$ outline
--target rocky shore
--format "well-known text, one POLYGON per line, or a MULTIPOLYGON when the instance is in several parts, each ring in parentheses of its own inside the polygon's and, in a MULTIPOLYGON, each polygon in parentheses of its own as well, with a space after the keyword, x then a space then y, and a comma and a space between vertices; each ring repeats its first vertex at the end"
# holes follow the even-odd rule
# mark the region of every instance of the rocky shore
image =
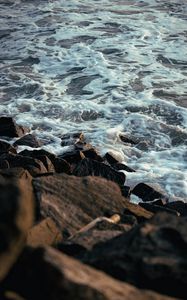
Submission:
MULTIPOLYGON (((0 299, 5 300, 58 300, 62 299, 109 300, 130 300, 187 299, 187 203, 180 201, 172 202, 161 192, 143 182, 138 184, 132 189, 126 185, 126 175, 121 170, 128 172, 136 172, 132 168, 123 164, 109 152, 102 157, 95 148, 85 140, 83 133, 61 135, 61 146, 70 146, 71 151, 62 154, 58 156, 43 149, 42 144, 28 129, 18 125, 11 117, 0 117, 0 275, 0 299), (130 201, 133 194, 142 200, 139 204, 135 204, 130 201), (20 145, 29 146, 31 150, 17 151, 20 145)), ((123 136, 122 140, 128 138, 123 136)))

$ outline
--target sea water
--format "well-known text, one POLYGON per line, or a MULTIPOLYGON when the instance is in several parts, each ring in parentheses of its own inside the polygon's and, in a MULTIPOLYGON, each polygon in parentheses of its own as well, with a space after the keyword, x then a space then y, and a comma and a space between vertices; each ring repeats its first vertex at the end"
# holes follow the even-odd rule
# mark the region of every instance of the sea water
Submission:
POLYGON ((123 162, 136 170, 136 173, 127 173, 127 182, 131 187, 140 182, 156 185, 167 193, 171 200, 187 199, 187 61, 187 0, 143 0, 102 0, 12 1, 0 0, 0 115, 13 116, 19 123, 30 127, 32 132, 44 141, 44 148, 58 154, 68 150, 60 146, 60 137, 66 133, 81 131, 85 133, 87 140, 99 149, 102 155, 108 150, 118 155, 123 162), (120 133, 139 139, 140 143, 134 146, 120 141, 120 133))

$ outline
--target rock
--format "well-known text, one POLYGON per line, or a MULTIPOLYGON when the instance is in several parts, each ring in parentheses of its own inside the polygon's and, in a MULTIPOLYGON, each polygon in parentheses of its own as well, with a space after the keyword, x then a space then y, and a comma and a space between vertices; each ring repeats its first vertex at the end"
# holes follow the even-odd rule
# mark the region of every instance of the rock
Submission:
POLYGON ((25 299, 16 293, 11 291, 5 291, 3 296, 1 297, 4 297, 0 299, 2 300, 25 300, 25 299))
POLYGON ((140 201, 139 205, 149 211, 155 213, 160 212, 164 212, 172 214, 178 216, 180 216, 180 213, 175 210, 168 208, 164 206, 154 205, 156 204, 148 203, 147 202, 145 203, 143 202, 142 204, 140 201))
POLYGON ((187 204, 181 201, 174 201, 176 202, 171 202, 166 204, 164 207, 168 207, 166 208, 174 210, 178 212, 179 212, 181 216, 187 216, 187 204))
POLYGON ((82 132, 79 132, 70 134, 65 134, 61 137, 62 143, 61 141, 61 146, 66 146, 75 144, 81 141, 84 141, 85 139, 84 134, 82 132))
POLYGON ((119 158, 117 158, 113 155, 112 154, 112 153, 107 152, 104 156, 103 158, 111 165, 115 164, 119 162, 118 159, 119 158))
POLYGON ((88 224, 67 240, 61 243, 57 246, 59 250, 69 255, 75 256, 81 252, 79 251, 86 250, 90 250, 94 247, 93 246, 101 242, 104 242, 113 238, 121 234, 126 231, 128 231, 128 229, 111 221, 111 219, 105 217, 101 217, 94 220, 90 223, 88 224))
POLYGON ((23 168, 29 171, 29 172, 32 176, 36 176, 37 174, 46 173, 47 171, 42 162, 39 160, 33 158, 27 157, 20 155, 8 154, 4 154, 6 155, 2 155, 1 158, 2 160, 6 160, 8 163, 10 168, 23 168))
POLYGON ((118 170, 123 170, 127 172, 137 172, 135 170, 131 168, 124 164, 120 163, 114 163, 116 164, 112 164, 112 168, 115 168, 113 169, 120 171, 118 170))
POLYGON ((137 138, 135 138, 124 134, 120 134, 119 137, 120 138, 122 142, 134 145, 136 145, 141 141, 137 138))
POLYGON ((150 218, 153 214, 147 211, 139 206, 126 201, 124 197, 122 197, 119 187, 114 183, 98 177, 81 177, 69 176, 65 174, 55 174, 52 176, 48 176, 34 179, 33 182, 36 198, 39 208, 37 210, 41 212, 42 218, 51 217, 63 233, 64 238, 73 235, 84 226, 92 221, 92 220, 102 216, 110 216, 115 213, 123 214, 124 209, 128 208, 133 213, 146 218, 150 218))
POLYGON ((0 169, 8 169, 10 166, 7 160, 3 159, 0 158, 0 169))
POLYGON ((126 185, 119 187, 121 188, 121 192, 124 197, 126 198, 130 198, 131 190, 129 186, 124 186, 126 185))
POLYGON ((33 134, 28 134, 24 136, 17 140, 14 144, 14 146, 23 145, 28 146, 33 148, 37 148, 42 146, 42 142, 37 139, 33 134))
POLYGON ((152 187, 144 183, 140 183, 134 187, 132 191, 132 194, 136 195, 144 201, 151 201, 157 199, 163 198, 164 199, 167 197, 161 193, 158 191, 157 191, 152 187))
POLYGON ((33 197, 32 188, 28 181, 23 179, 19 180, 13 180, 9 181, 1 178, 0 181, 0 282, 7 274, 12 265, 14 264, 24 245, 25 239, 28 229, 32 226, 33 220, 33 197))
POLYGON ((2 285, 1 288, 2 293, 6 290, 11 290, 12 292, 19 293, 20 295, 28 300, 39 300, 43 299, 52 300, 114 300, 132 300, 136 299, 141 300, 172 300, 171 298, 149 291, 140 290, 126 283, 123 283, 112 278, 103 273, 83 264, 78 261, 63 254, 49 247, 44 248, 30 249, 26 249, 2 285))
POLYGON ((10 168, 12 169, 7 169, 1 170, 0 168, 0 176, 4 177, 4 179, 8 180, 19 179, 23 179, 28 180, 31 184, 32 178, 32 177, 28 171, 22 168, 10 168))
POLYGON ((70 174, 71 172, 71 167, 69 163, 68 163, 63 159, 59 158, 54 154, 47 151, 43 149, 39 149, 41 150, 32 150, 34 151, 25 150, 19 153, 20 155, 32 157, 40 160, 43 162, 48 172, 53 172, 55 169, 55 172, 60 173, 65 173, 70 174), (47 157, 49 160, 46 161, 46 158, 43 157, 47 157), (52 162, 52 166, 50 162, 50 160, 52 162), (54 170, 53 168, 54 165, 54 170))
POLYGON ((17 153, 15 148, 13 147, 8 143, 4 141, 0 140, 0 155, 5 153, 9 153, 9 152, 17 154, 15 153, 17 153))
POLYGON ((125 180, 126 178, 125 174, 118 172, 107 165, 103 163, 93 160, 88 159, 87 157, 79 162, 73 171, 73 175, 78 176, 98 176, 103 177, 109 180, 113 181, 121 186, 124 185, 125 180))
POLYGON ((27 133, 29 130, 26 128, 22 126, 17 125, 13 118, 9 117, 0 117, 0 136, 15 137, 20 137, 27 133))
POLYGON ((99 154, 97 150, 95 148, 91 148, 87 150, 83 150, 82 152, 86 158, 87 158, 101 162, 105 161, 104 160, 99 154))
POLYGON ((152 289, 161 293, 179 298, 186 299, 187 269, 187 223, 185 218, 181 218, 165 213, 160 213, 141 225, 137 226, 132 230, 100 245, 96 245, 94 249, 84 257, 81 259, 85 262, 123 281, 129 282, 143 289, 152 289))
POLYGON ((84 154, 80 151, 78 150, 74 150, 76 151, 66 152, 58 156, 58 158, 62 159, 64 160, 70 164, 76 164, 85 158, 84 154))
POLYGON ((54 222, 51 218, 47 218, 43 220, 30 229, 27 235, 27 245, 34 247, 52 245, 58 244, 57 243, 62 241, 62 237, 61 233, 54 222))

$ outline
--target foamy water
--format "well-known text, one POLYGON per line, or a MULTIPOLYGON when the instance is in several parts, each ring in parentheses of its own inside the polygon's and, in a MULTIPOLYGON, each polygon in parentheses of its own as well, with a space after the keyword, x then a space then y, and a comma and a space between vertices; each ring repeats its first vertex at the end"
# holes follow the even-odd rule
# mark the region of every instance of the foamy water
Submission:
POLYGON ((19 123, 30 127, 34 133, 45 141, 47 149, 60 154, 64 150, 60 145, 60 136, 68 132, 83 131, 90 142, 101 150, 102 155, 108 150, 117 152, 128 165, 135 169, 137 173, 127 173, 127 184, 133 186, 140 181, 156 184, 165 190, 171 199, 182 198, 187 199, 187 107, 187 60, 187 5, 186 0, 160 1, 153 0, 139 1, 132 0, 120 1, 103 0, 33 1, 0 1, 0 91, 1 95, 0 106, 0 114, 14 116, 19 123), (141 140, 137 147, 121 143, 119 136, 120 132, 141 140))

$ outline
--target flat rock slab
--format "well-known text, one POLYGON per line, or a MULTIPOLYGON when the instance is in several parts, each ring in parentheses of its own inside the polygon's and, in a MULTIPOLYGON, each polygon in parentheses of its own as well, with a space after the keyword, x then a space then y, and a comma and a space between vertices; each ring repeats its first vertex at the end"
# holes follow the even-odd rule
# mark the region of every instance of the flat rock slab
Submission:
POLYGON ((171 298, 149 291, 139 290, 131 285, 118 281, 110 277, 103 273, 81 263, 47 246, 46 248, 26 249, 22 256, 14 267, 9 275, 0 288, 0 292, 3 294, 7 289, 20 294, 20 295, 28 300, 39 300, 43 299, 52 300, 123 300, 132 300, 136 299, 141 300, 173 300, 171 298))
POLYGON ((159 213, 153 217, 153 218, 141 225, 137 226, 132 230, 100 245, 97 245, 91 252, 86 254, 82 259, 84 262, 104 271, 118 279, 131 283, 141 288, 154 290, 159 292, 165 294, 179 298, 187 299, 187 293, 186 289, 187 283, 187 223, 185 218, 173 216, 173 215, 165 213, 159 213))
POLYGON ((110 216, 116 213, 123 214, 125 209, 129 209, 132 213, 137 214, 146 218, 150 218, 153 214, 138 206, 127 201, 121 194, 120 189, 115 183, 102 178, 92 176, 82 177, 71 176, 64 174, 55 174, 52 176, 47 176, 39 178, 35 178, 33 181, 33 185, 39 210, 43 218, 51 217, 67 236, 75 234, 77 230, 79 230, 90 222, 98 217, 105 216, 110 216))

